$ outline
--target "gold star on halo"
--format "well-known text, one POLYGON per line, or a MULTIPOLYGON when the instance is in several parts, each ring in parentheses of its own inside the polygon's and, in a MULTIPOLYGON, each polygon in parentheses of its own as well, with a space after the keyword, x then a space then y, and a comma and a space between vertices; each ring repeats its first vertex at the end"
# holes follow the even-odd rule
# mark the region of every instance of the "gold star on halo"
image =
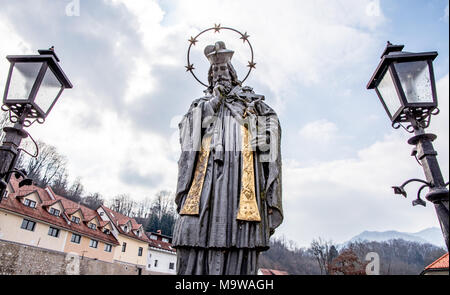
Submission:
POLYGON ((199 41, 195 38, 191 36, 191 37, 188 41, 193 45, 195 46, 195 43, 199 41))
POLYGON ((245 44, 245 41, 248 41, 248 38, 251 36, 246 33, 248 32, 245 32, 242 37, 239 38, 242 39, 245 44))
POLYGON ((195 69, 193 64, 187 64, 189 65, 184 67, 188 70, 185 71, 191 71, 195 69))
POLYGON ((256 63, 255 63, 252 61, 248 61, 248 65, 247 66, 251 68, 255 68, 256 63))
POLYGON ((215 33, 220 31, 221 27, 221 25, 219 24, 215 24, 214 27, 215 33))

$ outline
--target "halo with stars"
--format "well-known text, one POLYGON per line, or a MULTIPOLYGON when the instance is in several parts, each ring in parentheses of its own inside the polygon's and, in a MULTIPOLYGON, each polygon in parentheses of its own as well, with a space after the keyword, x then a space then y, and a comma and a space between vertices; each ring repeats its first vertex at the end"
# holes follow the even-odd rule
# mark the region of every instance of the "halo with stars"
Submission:
POLYGON ((186 70, 190 72, 197 81, 205 87, 209 87, 209 85, 204 83, 195 76, 194 71, 194 64, 190 62, 190 51, 192 46, 195 46, 198 41, 198 37, 204 33, 209 31, 214 30, 214 33, 220 33, 220 30, 230 30, 239 34, 244 43, 248 42, 247 43, 250 48, 251 54, 251 59, 248 63, 247 67, 249 67, 249 71, 247 73, 245 77, 241 82, 242 83, 248 78, 251 72, 255 67, 256 63, 254 61, 254 57, 252 45, 248 39, 250 37, 246 32, 243 34, 237 30, 229 27, 223 27, 219 24, 215 24, 214 27, 209 28, 204 30, 194 37, 191 36, 188 40, 190 43, 187 53, 187 66, 185 66, 186 70))

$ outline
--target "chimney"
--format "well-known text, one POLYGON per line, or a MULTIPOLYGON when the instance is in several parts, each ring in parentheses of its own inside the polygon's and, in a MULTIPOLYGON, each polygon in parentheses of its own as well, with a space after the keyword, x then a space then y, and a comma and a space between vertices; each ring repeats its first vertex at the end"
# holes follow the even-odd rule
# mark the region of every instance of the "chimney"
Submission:
POLYGON ((161 230, 157 230, 157 234, 161 235, 161 230))
POLYGON ((55 200, 55 198, 51 189, 48 185, 45 189, 45 190, 49 196, 52 200, 55 200))

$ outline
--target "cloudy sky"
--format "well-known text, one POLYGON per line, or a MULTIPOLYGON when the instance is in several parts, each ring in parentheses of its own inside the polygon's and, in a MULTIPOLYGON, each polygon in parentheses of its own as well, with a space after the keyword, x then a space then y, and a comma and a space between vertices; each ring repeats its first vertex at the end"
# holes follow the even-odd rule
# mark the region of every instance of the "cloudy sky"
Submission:
MULTIPOLYGON (((160 189, 176 190, 177 162, 180 152, 176 126, 193 99, 202 95, 203 87, 185 72, 188 39, 215 24, 232 27, 249 34, 255 53, 256 69, 245 83, 266 96, 266 101, 279 115, 282 127, 283 191, 285 220, 276 233, 296 242, 300 246, 308 246, 313 238, 321 237, 340 243, 365 230, 392 230, 415 232, 438 224, 433 206, 412 207, 411 202, 416 191, 414 186, 409 187, 410 198, 406 199, 393 194, 391 186, 400 184, 409 178, 423 177, 423 170, 410 155, 411 147, 406 142, 409 136, 404 130, 393 130, 375 92, 366 90, 366 85, 376 67, 387 40, 395 44, 405 44, 405 51, 438 51, 439 55, 434 62, 441 113, 433 119, 430 131, 439 135, 435 143, 444 177, 449 179, 449 104, 449 0, 372 0, 300 1, 292 0, 264 1, 98 0, 0 0, 0 56, 11 54, 32 54, 54 45, 62 67, 74 85, 74 89, 66 90, 43 125, 36 124, 28 129, 34 137, 57 147, 68 158, 70 179, 81 177, 87 192, 100 192, 105 198, 125 193, 136 199, 152 196, 160 189)), ((202 57, 203 45, 222 39, 236 52, 234 61, 240 77, 244 76, 249 52, 233 34, 209 34, 197 44, 192 56, 199 78, 205 80, 207 60, 202 57)), ((5 59, 0 62, 0 85, 4 85, 9 62, 5 59)))

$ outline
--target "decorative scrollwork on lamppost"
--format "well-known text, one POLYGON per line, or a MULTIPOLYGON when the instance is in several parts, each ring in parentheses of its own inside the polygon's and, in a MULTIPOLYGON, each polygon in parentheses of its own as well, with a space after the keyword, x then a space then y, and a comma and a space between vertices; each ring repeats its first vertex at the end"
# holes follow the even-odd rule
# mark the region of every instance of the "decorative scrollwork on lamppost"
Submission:
POLYGON ((18 186, 29 185, 33 182, 26 177, 25 171, 19 170, 15 167, 20 151, 23 151, 36 158, 38 151, 37 146, 31 135, 23 128, 31 126, 34 122, 43 123, 58 99, 62 93, 64 89, 73 87, 71 83, 59 65, 59 59, 54 51, 53 47, 47 50, 38 50, 39 55, 10 55, 6 57, 10 63, 10 67, 4 92, 2 110, 9 112, 9 118, 13 126, 3 128, 5 135, 2 145, 0 147, 0 203, 6 192, 7 185, 13 173, 17 178, 24 177, 20 182, 18 186), (36 153, 33 155, 19 147, 22 140, 29 136, 36 146, 36 153))
POLYGON ((419 182, 424 184, 418 189, 417 199, 413 201, 413 206, 419 205, 426 206, 426 202, 419 197, 424 188, 430 188, 424 199, 433 203, 436 211, 447 248, 449 248, 449 191, 443 177, 436 157, 437 153, 431 143, 438 137, 430 133, 425 133, 425 129, 430 126, 431 116, 438 114, 436 87, 432 62, 438 56, 437 52, 412 53, 402 51, 405 45, 394 45, 388 41, 378 66, 367 86, 368 89, 375 89, 378 96, 392 122, 392 127, 396 129, 403 127, 407 132, 415 134, 407 142, 415 147, 411 154, 423 168, 426 180, 416 179, 411 179, 405 182, 400 186, 393 186, 394 193, 408 197, 404 187, 411 182, 419 182))

